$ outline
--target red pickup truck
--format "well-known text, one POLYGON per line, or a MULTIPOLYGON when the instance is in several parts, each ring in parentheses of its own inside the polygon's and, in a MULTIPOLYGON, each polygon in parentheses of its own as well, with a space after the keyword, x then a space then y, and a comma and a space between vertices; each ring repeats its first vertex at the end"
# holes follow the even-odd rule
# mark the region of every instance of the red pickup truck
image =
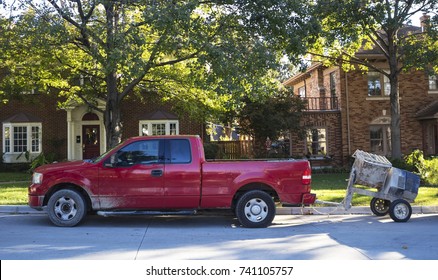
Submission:
POLYGON ((131 138, 94 160, 90 160, 51 164, 42 166, 35 170, 29 190, 29 205, 33 208, 40 210, 46 209, 50 219, 56 226, 75 226, 83 220, 88 212, 94 211, 103 216, 131 214, 180 214, 205 209, 229 208, 233 210, 239 221, 244 227, 265 227, 270 225, 275 215, 275 202, 291 205, 306 205, 314 203, 315 195, 311 193, 311 170, 309 162, 302 160, 205 161, 202 139, 197 136, 161 136, 159 137, 137 137, 131 138))

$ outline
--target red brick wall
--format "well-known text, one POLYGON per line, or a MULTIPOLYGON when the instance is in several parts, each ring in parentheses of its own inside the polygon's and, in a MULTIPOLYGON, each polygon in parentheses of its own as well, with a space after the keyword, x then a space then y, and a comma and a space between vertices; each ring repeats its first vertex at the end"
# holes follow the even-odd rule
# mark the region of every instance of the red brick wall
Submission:
MULTIPOLYGON (((27 95, 19 100, 12 100, 5 104, 0 104, 0 124, 6 119, 16 114, 21 112, 30 114, 42 120, 42 149, 45 154, 55 153, 58 160, 63 160, 67 158, 67 115, 66 111, 57 108, 57 103, 58 99, 47 95, 39 94, 35 95, 27 95)), ((139 117, 145 114, 159 109, 163 109, 176 115, 179 117, 179 130, 180 134, 203 135, 203 127, 202 122, 193 120, 186 114, 179 114, 173 110, 171 106, 163 104, 159 105, 150 101, 143 103, 137 99, 130 99, 122 104, 123 134, 124 139, 130 137, 139 135, 139 117)), ((0 148, 3 144, 2 133, 0 133, 0 148)))
MULTIPOLYGON (((340 166, 344 165, 344 160, 342 152, 343 151, 339 148, 342 147, 342 131, 340 121, 341 123, 341 116, 340 112, 324 112, 307 112, 303 115, 302 124, 306 127, 310 127, 325 128, 327 133, 327 137, 326 141, 327 145, 327 155, 331 157, 335 165, 340 166)), ((292 156, 297 157, 306 157, 306 144, 305 139, 301 139, 293 132, 291 136, 292 146, 292 156)))
POLYGON ((125 139, 134 136, 139 136, 139 123, 140 117, 146 114, 159 110, 163 110, 178 116, 179 126, 179 134, 184 135, 198 135, 203 136, 203 129, 202 122, 195 120, 191 118, 185 113, 181 113, 172 107, 170 103, 164 104, 166 103, 158 104, 153 101, 147 101, 143 102, 136 98, 131 98, 124 101, 122 108, 123 132, 123 139, 125 139))
MULTIPOLYGON (((57 99, 45 94, 37 94, 33 95, 25 95, 19 100, 11 100, 6 104, 0 104, 0 124, 6 119, 20 112, 27 113, 41 119, 42 121, 42 149, 45 154, 55 153, 57 159, 65 159, 67 156, 67 130, 66 111, 57 109, 57 99)), ((2 133, 0 133, 0 148, 3 144, 2 133)), ((2 125, 0 130, 3 130, 2 125)))
MULTIPOLYGON (((327 139, 328 143, 328 153, 333 155, 336 163, 347 164, 351 159, 351 155, 357 149, 370 151, 370 126, 372 121, 385 116, 390 118, 391 108, 389 97, 378 98, 368 97, 367 74, 360 71, 344 72, 339 68, 332 67, 321 70, 315 67, 307 77, 306 81, 289 82, 288 86, 294 86, 297 95, 297 88, 305 84, 308 97, 318 97, 321 92, 317 87, 324 87, 326 96, 330 95, 330 73, 335 71, 336 79, 336 91, 340 111, 336 113, 326 111, 314 112, 308 112, 304 114, 303 124, 318 127, 326 127, 328 131, 327 139), (321 83, 321 74, 323 78, 321 83)), ((403 154, 408 154, 415 148, 423 149, 423 135, 421 122, 414 117, 417 112, 433 101, 438 99, 438 95, 428 94, 428 77, 423 71, 410 71, 399 76, 399 85, 401 117, 401 142, 403 154)), ((304 142, 295 135, 292 138, 292 152, 294 156, 305 155, 304 142)))
MULTIPOLYGON (((415 148, 423 148, 422 131, 421 123, 415 117, 416 113, 438 97, 433 95, 428 94, 428 83, 427 76, 422 71, 413 71, 406 73, 402 73, 399 78, 400 107, 401 115, 401 144, 403 154, 408 154, 415 148)), ((372 121, 377 118, 383 116, 383 110, 386 110, 386 116, 390 117, 390 111, 391 107, 389 99, 374 99, 367 96, 367 75, 359 72, 349 72, 348 78, 349 107, 351 146, 353 152, 357 149, 370 150, 370 145, 369 126, 372 121)), ((341 109, 346 113, 346 106, 341 109)))

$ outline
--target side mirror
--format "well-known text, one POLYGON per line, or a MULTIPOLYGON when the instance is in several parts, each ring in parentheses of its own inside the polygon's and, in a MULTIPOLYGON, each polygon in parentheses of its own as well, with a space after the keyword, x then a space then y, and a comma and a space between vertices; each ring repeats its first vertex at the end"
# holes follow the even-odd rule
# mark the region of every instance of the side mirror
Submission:
POLYGON ((114 155, 111 155, 109 162, 107 160, 104 165, 106 167, 112 168, 115 167, 117 162, 116 158, 116 154, 112 154, 114 155))

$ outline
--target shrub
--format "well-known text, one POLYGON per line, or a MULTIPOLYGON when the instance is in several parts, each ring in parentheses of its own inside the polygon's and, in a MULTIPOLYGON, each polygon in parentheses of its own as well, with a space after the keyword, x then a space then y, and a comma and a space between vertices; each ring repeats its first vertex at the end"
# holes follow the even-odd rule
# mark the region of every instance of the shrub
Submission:
POLYGON ((406 169, 418 173, 419 173, 422 181, 427 184, 432 185, 438 185, 438 158, 425 159, 422 150, 415 150, 409 155, 405 157, 405 161, 407 166, 411 166, 415 168, 412 170, 406 169))
POLYGON ((438 185, 438 158, 433 158, 424 161, 423 169, 421 173, 422 179, 424 175, 424 179, 427 184, 434 185, 438 185))
POLYGON ((219 149, 219 145, 214 143, 204 143, 204 150, 206 159, 216 159, 216 157, 218 153, 219 149))
POLYGON ((32 172, 38 167, 43 165, 46 164, 54 162, 55 156, 56 155, 52 153, 45 155, 44 153, 40 153, 36 158, 34 158, 30 164, 30 168, 29 171, 32 172))

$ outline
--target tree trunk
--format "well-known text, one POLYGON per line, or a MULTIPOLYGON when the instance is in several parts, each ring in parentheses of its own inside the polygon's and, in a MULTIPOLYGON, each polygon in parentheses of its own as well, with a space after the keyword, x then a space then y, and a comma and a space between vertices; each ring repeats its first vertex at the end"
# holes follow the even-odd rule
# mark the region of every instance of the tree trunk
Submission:
POLYGON ((104 122, 106 130, 106 136, 107 150, 115 146, 120 143, 122 135, 121 110, 120 106, 121 102, 119 99, 119 95, 117 89, 116 80, 117 82, 115 73, 107 77, 107 95, 106 106, 104 116, 104 122))
POLYGON ((388 43, 389 65, 390 71, 389 75, 390 85, 390 94, 391 116, 391 155, 392 159, 401 159, 402 155, 401 150, 401 137, 400 120, 401 116, 400 109, 400 101, 398 89, 398 77, 399 73, 397 55, 398 55, 397 46, 394 42, 395 32, 388 32, 388 43))
POLYGON ((401 150, 401 140, 400 117, 401 119, 400 112, 400 107, 398 87, 398 79, 397 75, 390 80, 391 88, 390 98, 391 108, 391 155, 392 159, 401 159, 402 155, 401 150))
POLYGON ((106 51, 106 67, 107 71, 106 79, 107 93, 106 106, 104 116, 104 120, 106 131, 106 137, 107 149, 114 147, 121 141, 122 132, 121 113, 121 107, 120 109, 121 100, 117 85, 117 64, 113 57, 113 52, 116 51, 115 34, 117 27, 118 15, 115 8, 115 4, 110 1, 104 3, 106 13, 107 23, 106 29, 107 34, 106 51))

